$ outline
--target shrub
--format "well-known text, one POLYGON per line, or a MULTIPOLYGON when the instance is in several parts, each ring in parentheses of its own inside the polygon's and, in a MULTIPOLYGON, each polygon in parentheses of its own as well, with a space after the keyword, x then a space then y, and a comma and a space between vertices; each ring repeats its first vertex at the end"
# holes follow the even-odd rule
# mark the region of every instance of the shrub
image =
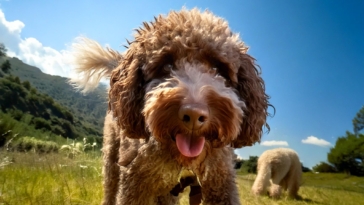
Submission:
POLYGON ((29 81, 23 81, 22 85, 28 90, 32 89, 31 88, 31 85, 29 81))
POLYGON ((19 121, 20 121, 24 114, 23 111, 16 109, 12 109, 14 110, 9 110, 9 112, 13 118, 19 121))
POLYGON ((13 150, 24 152, 33 151, 37 153, 43 153, 58 152, 59 146, 57 143, 50 141, 46 141, 33 138, 35 137, 30 137, 26 136, 26 137, 19 138, 17 141, 16 140, 12 146, 11 146, 13 150))
POLYGON ((313 167, 313 171, 317 172, 326 173, 333 173, 337 172, 336 168, 333 166, 325 162, 320 162, 320 163, 316 165, 313 167))
POLYGON ((257 173, 257 166, 258 156, 249 156, 249 159, 248 160, 244 160, 241 166, 240 171, 244 173, 257 173))
POLYGON ((5 143, 11 136, 11 135, 13 132, 13 128, 14 128, 16 124, 16 120, 12 119, 10 115, 6 114, 0 112, 0 147, 1 147, 6 144, 5 143))
POLYGON ((40 129, 51 130, 51 124, 49 123, 50 122, 42 118, 36 117, 34 117, 32 122, 34 125, 36 129, 40 129))
POLYGON ((9 60, 7 60, 3 63, 2 63, 0 67, 1 67, 1 69, 4 73, 8 73, 11 68, 11 64, 10 64, 9 60))

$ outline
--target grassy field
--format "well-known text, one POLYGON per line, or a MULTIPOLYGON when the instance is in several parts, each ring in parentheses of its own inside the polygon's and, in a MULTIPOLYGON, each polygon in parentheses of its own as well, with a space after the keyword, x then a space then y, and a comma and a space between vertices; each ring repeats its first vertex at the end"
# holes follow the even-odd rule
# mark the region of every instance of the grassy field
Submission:
POLYGON ((12 153, 0 152, 0 205, 53 205, 64 204, 85 205, 100 204, 102 196, 101 175, 101 160, 99 156, 90 156, 82 154, 71 159, 64 154, 48 154, 40 155, 33 153, 12 153))
POLYGON ((364 178, 352 177, 348 177, 342 174, 321 174, 305 173, 303 176, 303 183, 299 192, 301 199, 297 200, 290 199, 284 194, 281 200, 274 200, 268 197, 255 197, 250 194, 250 189, 256 176, 250 175, 238 176, 238 185, 239 185, 241 201, 245 204, 256 205, 271 205, 280 204, 284 205, 297 204, 307 204, 352 205, 357 205, 364 202, 364 178))
MULTIPOLYGON (((67 204, 80 205, 87 205, 100 204, 102 196, 101 158, 99 153, 81 154, 72 159, 68 158, 65 154, 52 154, 40 155, 32 153, 12 153, 0 151, 0 205, 49 205, 67 204)), ((280 204, 284 205, 307 204, 323 204, 356 205, 364 202, 364 178, 353 177, 349 177, 343 174, 321 174, 305 173, 303 177, 303 184, 299 192, 301 199, 297 200, 288 199, 285 194, 280 200, 273 200, 268 197, 255 197, 250 194, 250 189, 253 183, 255 175, 238 175, 238 183, 242 204, 259 205, 271 205, 280 204)), ((181 205, 186 205, 186 197, 182 197, 181 205)))

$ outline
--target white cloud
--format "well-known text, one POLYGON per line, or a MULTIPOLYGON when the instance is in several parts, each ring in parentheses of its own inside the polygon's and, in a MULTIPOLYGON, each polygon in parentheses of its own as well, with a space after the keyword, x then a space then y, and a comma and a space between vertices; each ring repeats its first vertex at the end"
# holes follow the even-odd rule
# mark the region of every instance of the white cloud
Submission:
POLYGON ((20 59, 25 63, 35 66, 39 68, 45 73, 53 75, 59 75, 65 77, 70 77, 70 66, 66 63, 69 62, 68 53, 66 50, 58 51, 50 47, 43 46, 36 38, 21 38, 21 32, 25 25, 24 23, 18 20, 12 21, 11 22, 6 20, 5 15, 0 8, 0 29, 1 37, 0 41, 5 45, 8 50, 7 55, 12 57, 16 57, 20 59))
POLYGON ((274 140, 270 141, 265 141, 261 142, 261 145, 264 146, 289 146, 288 143, 289 142, 283 141, 277 141, 274 140))
POLYGON ((307 137, 308 138, 302 140, 301 142, 307 144, 311 144, 319 146, 323 146, 323 147, 327 146, 331 146, 331 143, 323 139, 320 139, 314 136, 311 136, 307 137))
POLYGON ((24 28, 25 24, 18 20, 10 22, 6 21, 5 16, 1 9, 0 10, 0 27, 1 39, 0 39, 2 43, 6 44, 6 47, 14 53, 18 51, 18 46, 17 46, 21 40, 20 36, 21 30, 24 28))

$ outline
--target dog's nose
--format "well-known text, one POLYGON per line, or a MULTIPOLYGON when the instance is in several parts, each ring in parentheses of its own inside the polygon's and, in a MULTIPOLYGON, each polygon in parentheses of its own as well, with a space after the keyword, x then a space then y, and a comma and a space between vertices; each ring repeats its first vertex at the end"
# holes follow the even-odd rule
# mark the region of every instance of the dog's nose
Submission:
POLYGON ((182 120, 186 127, 191 130, 197 130, 201 128, 209 119, 209 110, 207 106, 199 104, 185 104, 180 107, 178 115, 180 120, 182 120))

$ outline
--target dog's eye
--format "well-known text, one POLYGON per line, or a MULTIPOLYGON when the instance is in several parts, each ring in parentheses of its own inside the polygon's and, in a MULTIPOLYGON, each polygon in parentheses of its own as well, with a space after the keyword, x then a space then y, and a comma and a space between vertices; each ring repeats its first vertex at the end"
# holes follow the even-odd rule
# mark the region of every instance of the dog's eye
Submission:
POLYGON ((168 72, 172 70, 173 70, 173 65, 169 64, 165 64, 167 65, 164 65, 163 69, 165 69, 163 70, 168 72))
POLYGON ((219 70, 215 67, 214 67, 212 68, 208 71, 208 72, 213 75, 217 75, 218 74, 217 70, 219 70))

